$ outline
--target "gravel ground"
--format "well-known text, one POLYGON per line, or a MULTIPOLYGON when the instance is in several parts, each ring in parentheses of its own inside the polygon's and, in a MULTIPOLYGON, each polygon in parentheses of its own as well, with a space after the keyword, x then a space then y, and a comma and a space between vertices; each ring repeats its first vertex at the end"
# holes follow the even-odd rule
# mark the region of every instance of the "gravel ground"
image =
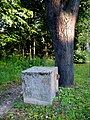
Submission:
POLYGON ((0 117, 3 117, 10 109, 11 111, 12 106, 13 108, 13 103, 19 98, 21 97, 22 93, 22 86, 20 85, 15 85, 14 87, 7 90, 1 93, 0 98, 0 117))

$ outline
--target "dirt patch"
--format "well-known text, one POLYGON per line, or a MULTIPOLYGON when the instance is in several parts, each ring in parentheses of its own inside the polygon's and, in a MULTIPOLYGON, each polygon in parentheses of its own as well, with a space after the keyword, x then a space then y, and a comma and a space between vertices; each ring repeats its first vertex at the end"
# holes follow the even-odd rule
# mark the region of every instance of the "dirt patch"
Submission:
POLYGON ((17 85, 16 85, 12 88, 7 89, 9 90, 4 91, 1 93, 0 94, 0 117, 2 117, 13 107, 13 103, 19 98, 20 98, 20 97, 22 94, 22 88, 21 84, 17 85))

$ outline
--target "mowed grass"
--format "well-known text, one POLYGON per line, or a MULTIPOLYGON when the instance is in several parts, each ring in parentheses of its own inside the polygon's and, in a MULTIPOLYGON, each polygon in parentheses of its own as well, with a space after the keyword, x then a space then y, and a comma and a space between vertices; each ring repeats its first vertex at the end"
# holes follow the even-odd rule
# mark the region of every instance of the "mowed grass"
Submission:
MULTIPOLYGON (((14 103, 13 110, 12 110, 9 112, 7 114, 4 119, 9 120, 47 120, 45 119, 50 120, 89 120, 90 118, 90 78, 88 77, 89 75, 89 65, 87 64, 75 64, 74 67, 74 77, 75 83, 74 88, 59 88, 58 93, 58 97, 55 97, 53 101, 53 105, 44 106, 40 106, 36 105, 26 104, 23 102, 23 98, 21 98, 14 103)), ((43 60, 41 60, 42 62, 40 62, 40 59, 38 57, 39 64, 34 60, 34 63, 33 62, 33 61, 28 64, 29 66, 33 65, 41 65, 41 63, 42 63, 43 67, 45 62, 45 66, 48 65, 54 65, 54 62, 51 60, 50 60, 46 62, 43 60)), ((25 66, 25 68, 22 68, 22 66, 20 71, 21 72, 22 69, 24 69, 28 66, 25 66)), ((19 74, 19 79, 20 77, 20 72, 19 74)))

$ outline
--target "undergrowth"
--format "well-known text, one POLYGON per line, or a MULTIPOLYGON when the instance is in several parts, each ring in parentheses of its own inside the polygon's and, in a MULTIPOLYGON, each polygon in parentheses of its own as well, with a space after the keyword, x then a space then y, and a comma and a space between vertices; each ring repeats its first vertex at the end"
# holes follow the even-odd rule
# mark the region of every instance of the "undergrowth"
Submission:
POLYGON ((21 80, 21 71, 31 67, 34 66, 50 66, 54 65, 54 61, 50 59, 47 60, 46 58, 41 58, 43 59, 38 58, 38 57, 31 60, 28 58, 24 57, 10 56, 6 59, 4 59, 0 60, 0 85, 6 84, 9 83, 16 82, 21 80))
MULTIPOLYGON (((47 120, 45 119, 50 120, 89 120, 90 118, 90 79, 88 75, 89 75, 89 68, 88 64, 75 64, 74 67, 74 78, 75 82, 74 84, 74 88, 59 88, 58 93, 58 97, 55 97, 52 105, 44 106, 40 106, 36 105, 26 104, 23 102, 23 98, 21 98, 15 102, 12 110, 8 112, 6 116, 3 118, 6 120, 47 120)), ((15 71, 16 70, 18 71, 19 68, 19 72, 16 72, 16 73, 19 77, 14 78, 16 79, 20 79, 20 76, 19 76, 22 70, 32 66, 34 65, 35 66, 40 65, 44 66, 48 65, 50 66, 54 65, 53 61, 51 60, 46 60, 44 57, 42 61, 38 58, 35 59, 31 61, 27 62, 28 61, 27 59, 17 60, 16 58, 16 61, 10 60, 6 62, 7 63, 1 61, 0 65, 3 62, 2 67, 0 66, 2 68, 3 72, 5 67, 7 68, 6 73, 10 66, 16 65, 15 71), (10 64, 12 63, 13 65, 10 64), (22 60, 22 64, 21 62, 22 60), (18 64, 18 68, 17 66, 18 64), (26 64, 27 63, 27 66, 26 64)), ((13 74, 15 72, 14 70, 13 74)), ((1 69, 0 70, 1 72, 1 69)), ((3 73, 2 74, 3 76, 3 73)))

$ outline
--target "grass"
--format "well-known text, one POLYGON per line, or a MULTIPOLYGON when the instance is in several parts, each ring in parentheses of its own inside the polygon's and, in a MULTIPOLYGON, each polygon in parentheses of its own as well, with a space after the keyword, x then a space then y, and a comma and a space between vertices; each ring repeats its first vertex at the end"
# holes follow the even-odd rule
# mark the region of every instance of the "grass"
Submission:
MULTIPOLYGON (((53 103, 53 105, 43 106, 34 105, 26 104, 23 102, 23 98, 21 98, 14 103, 13 110, 7 113, 7 115, 5 117, 6 120, 47 120, 45 119, 50 120, 89 120, 90 118, 90 78, 87 76, 89 75, 88 71, 89 67, 88 64, 75 64, 74 67, 74 72, 75 76, 74 77, 75 81, 75 85, 74 88, 59 88, 58 92, 59 96, 54 98, 53 103)), ((52 66, 54 64, 52 60, 50 60, 46 61, 45 59, 41 60, 38 58, 39 63, 35 58, 33 62, 32 60, 26 67, 25 65, 23 69, 22 66, 20 70, 25 69, 28 65, 30 66, 35 65, 39 65, 41 64, 42 66, 50 65, 52 66)), ((3 63, 4 67, 5 66, 6 62, 5 64, 3 63)), ((4 69, 6 67, 2 68, 4 69)), ((24 66, 24 61, 23 64, 24 66)), ((16 79, 18 79, 17 77, 16 79)))
POLYGON ((15 56, 11 57, 9 57, 9 58, 5 60, 3 58, 0 62, 0 85, 4 84, 8 82, 19 81, 21 79, 20 75, 22 70, 23 70, 32 66, 41 66, 39 65, 44 66, 50 66, 54 65, 54 61, 50 59, 47 60, 46 58, 41 58, 43 59, 37 58, 35 58, 31 60, 28 59, 30 58, 22 58, 24 57, 19 58, 15 56))
POLYGON ((41 58, 43 59, 38 58, 38 57, 31 60, 30 59, 25 57, 10 56, 6 59, 4 59, 0 60, 0 91, 5 88, 7 87, 5 86, 9 86, 16 83, 20 83, 21 79, 21 71, 26 69, 27 68, 31 67, 32 66, 41 66, 39 65, 44 66, 50 66, 54 65, 54 61, 50 59, 47 60, 46 58, 41 58))

